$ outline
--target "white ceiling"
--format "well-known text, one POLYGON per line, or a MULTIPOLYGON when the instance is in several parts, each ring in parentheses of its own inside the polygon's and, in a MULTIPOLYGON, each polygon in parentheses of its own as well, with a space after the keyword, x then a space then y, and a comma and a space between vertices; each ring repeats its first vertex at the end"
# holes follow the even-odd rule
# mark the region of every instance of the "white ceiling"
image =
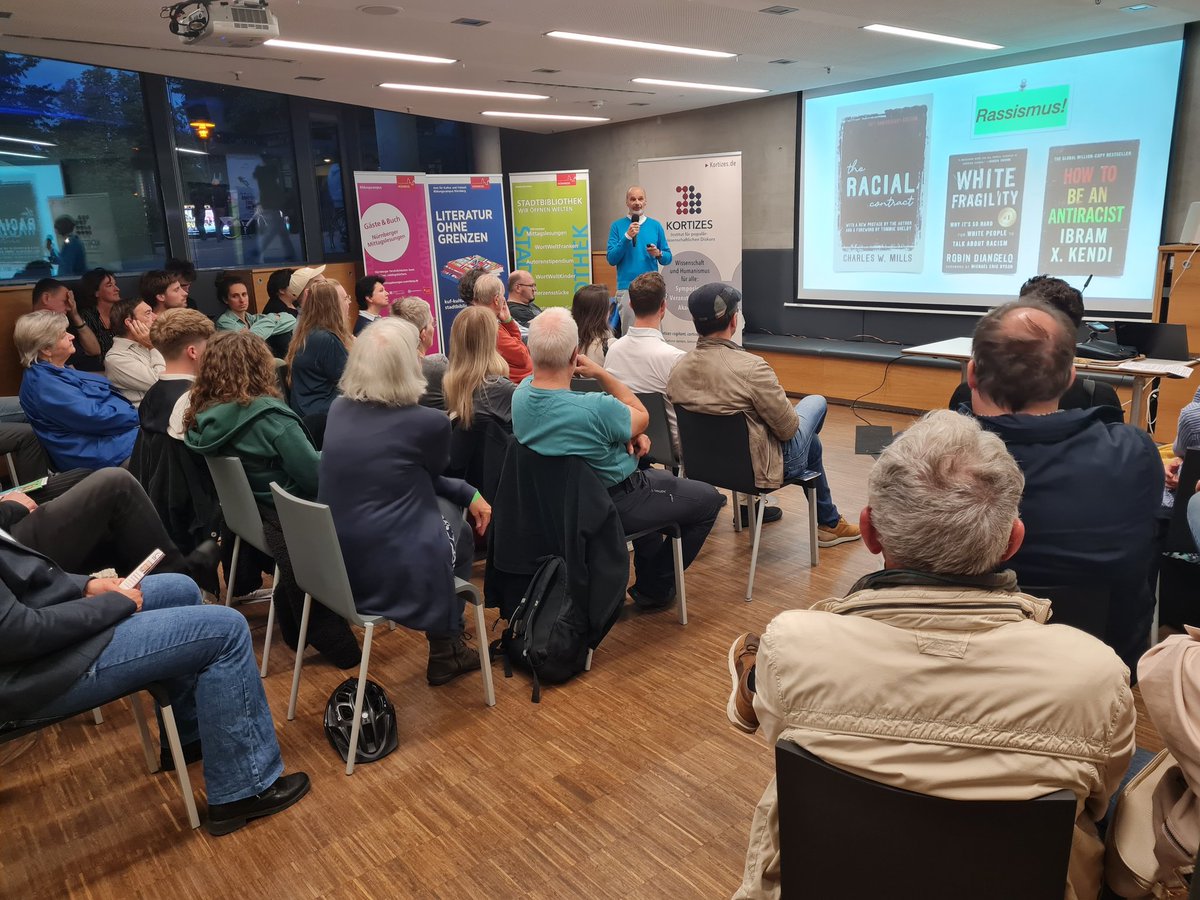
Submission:
POLYGON ((393 16, 368 15, 359 8, 389 0, 276 0, 271 5, 285 39, 346 45, 456 58, 454 66, 391 62, 269 48, 229 50, 209 42, 184 48, 159 16, 162 0, 0 0, 0 10, 12 11, 11 19, 0 19, 0 50, 248 86, 278 92, 417 114, 545 132, 580 126, 482 117, 485 109, 605 116, 617 122, 731 102, 750 96, 632 84, 636 76, 750 86, 783 93, 1200 20, 1200 0, 1173 0, 1140 13, 1120 10, 1137 0, 853 0, 782 0, 798 11, 780 16, 759 12, 772 0, 594 0, 586 3, 543 0, 402 0, 393 16), (565 30, 736 52, 736 59, 709 59, 581 44, 545 37, 549 30, 565 30), (376 87, 386 81, 548 94, 548 101, 519 101, 404 93, 376 87), (873 21, 1004 44, 1004 51, 980 51, 861 31, 873 21), (450 24, 461 16, 491 21, 480 28, 450 24), (324 78, 318 82, 295 80, 302 75, 324 78), (777 58, 797 61, 789 65, 771 64, 777 58))

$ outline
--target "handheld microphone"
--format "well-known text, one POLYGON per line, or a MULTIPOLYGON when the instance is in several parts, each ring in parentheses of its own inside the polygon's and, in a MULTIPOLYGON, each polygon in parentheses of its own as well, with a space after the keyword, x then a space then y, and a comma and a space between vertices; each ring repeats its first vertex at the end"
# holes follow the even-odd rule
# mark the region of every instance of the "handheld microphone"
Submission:
MULTIPOLYGON (((639 213, 631 213, 630 217, 633 224, 637 224, 641 218, 639 213)), ((636 246, 637 241, 637 237, 636 233, 632 239, 632 243, 636 246)))

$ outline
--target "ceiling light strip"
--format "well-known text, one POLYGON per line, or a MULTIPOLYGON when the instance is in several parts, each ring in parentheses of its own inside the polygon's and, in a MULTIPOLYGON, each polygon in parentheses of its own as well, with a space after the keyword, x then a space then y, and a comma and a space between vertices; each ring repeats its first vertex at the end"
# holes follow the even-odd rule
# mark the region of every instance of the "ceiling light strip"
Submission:
POLYGON ((748 87, 678 81, 639 77, 631 79, 633 83, 668 87, 741 93, 756 94, 768 93, 767 89, 748 87))
POLYGON ((996 50, 1005 49, 1002 45, 946 35, 915 30, 877 23, 863 26, 863 30, 935 42, 986 50, 996 50))
POLYGON ((539 120, 560 121, 595 122, 609 122, 609 118, 602 117, 567 115, 530 113, 501 111, 483 111, 480 115, 492 117, 506 117, 539 120))
POLYGON ((550 99, 548 95, 484 90, 425 85, 394 83, 380 83, 378 87, 393 90, 487 97, 505 99, 530 100, 545 100, 550 99))
POLYGON ((285 49, 319 52, 387 60, 439 64, 453 64, 459 60, 454 59, 388 51, 276 39, 272 38, 264 42, 264 46, 285 49))
POLYGON ((626 48, 648 50, 658 52, 692 55, 711 58, 735 58, 735 53, 648 42, 603 36, 592 35, 560 31, 549 31, 545 36, 569 40, 601 44, 626 48))
POLYGON ((44 147, 54 147, 58 145, 47 141, 24 139, 6 136, 0 136, 0 141, 5 141, 33 146, 44 147))

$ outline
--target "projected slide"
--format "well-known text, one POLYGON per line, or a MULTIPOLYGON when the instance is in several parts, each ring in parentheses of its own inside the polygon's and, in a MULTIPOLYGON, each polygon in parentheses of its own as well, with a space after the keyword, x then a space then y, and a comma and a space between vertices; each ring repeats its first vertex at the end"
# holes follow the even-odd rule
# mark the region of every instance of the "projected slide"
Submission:
POLYGON ((1079 286, 1092 277, 1086 296, 1088 310, 1135 317, 1149 315, 1162 218, 1182 43, 1173 39, 1138 46, 1019 64, 997 62, 997 68, 886 86, 806 95, 803 104, 798 298, 842 305, 910 309, 978 310, 1014 297, 1026 277, 1051 273, 1079 286))

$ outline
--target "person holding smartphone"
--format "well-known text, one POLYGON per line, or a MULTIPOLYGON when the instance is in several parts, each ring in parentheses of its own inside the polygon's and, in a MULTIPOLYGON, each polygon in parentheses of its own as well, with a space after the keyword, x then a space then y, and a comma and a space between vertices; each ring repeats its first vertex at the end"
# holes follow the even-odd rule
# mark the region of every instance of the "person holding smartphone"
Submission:
POLYGON ((638 275, 659 271, 659 267, 671 264, 673 256, 662 224, 644 214, 647 202, 644 188, 635 185, 628 188, 625 200, 628 213, 612 222, 607 245, 606 259, 617 271, 617 292, 614 298, 620 317, 619 322, 614 322, 614 332, 618 336, 625 331, 634 318, 628 298, 628 286, 638 275))

